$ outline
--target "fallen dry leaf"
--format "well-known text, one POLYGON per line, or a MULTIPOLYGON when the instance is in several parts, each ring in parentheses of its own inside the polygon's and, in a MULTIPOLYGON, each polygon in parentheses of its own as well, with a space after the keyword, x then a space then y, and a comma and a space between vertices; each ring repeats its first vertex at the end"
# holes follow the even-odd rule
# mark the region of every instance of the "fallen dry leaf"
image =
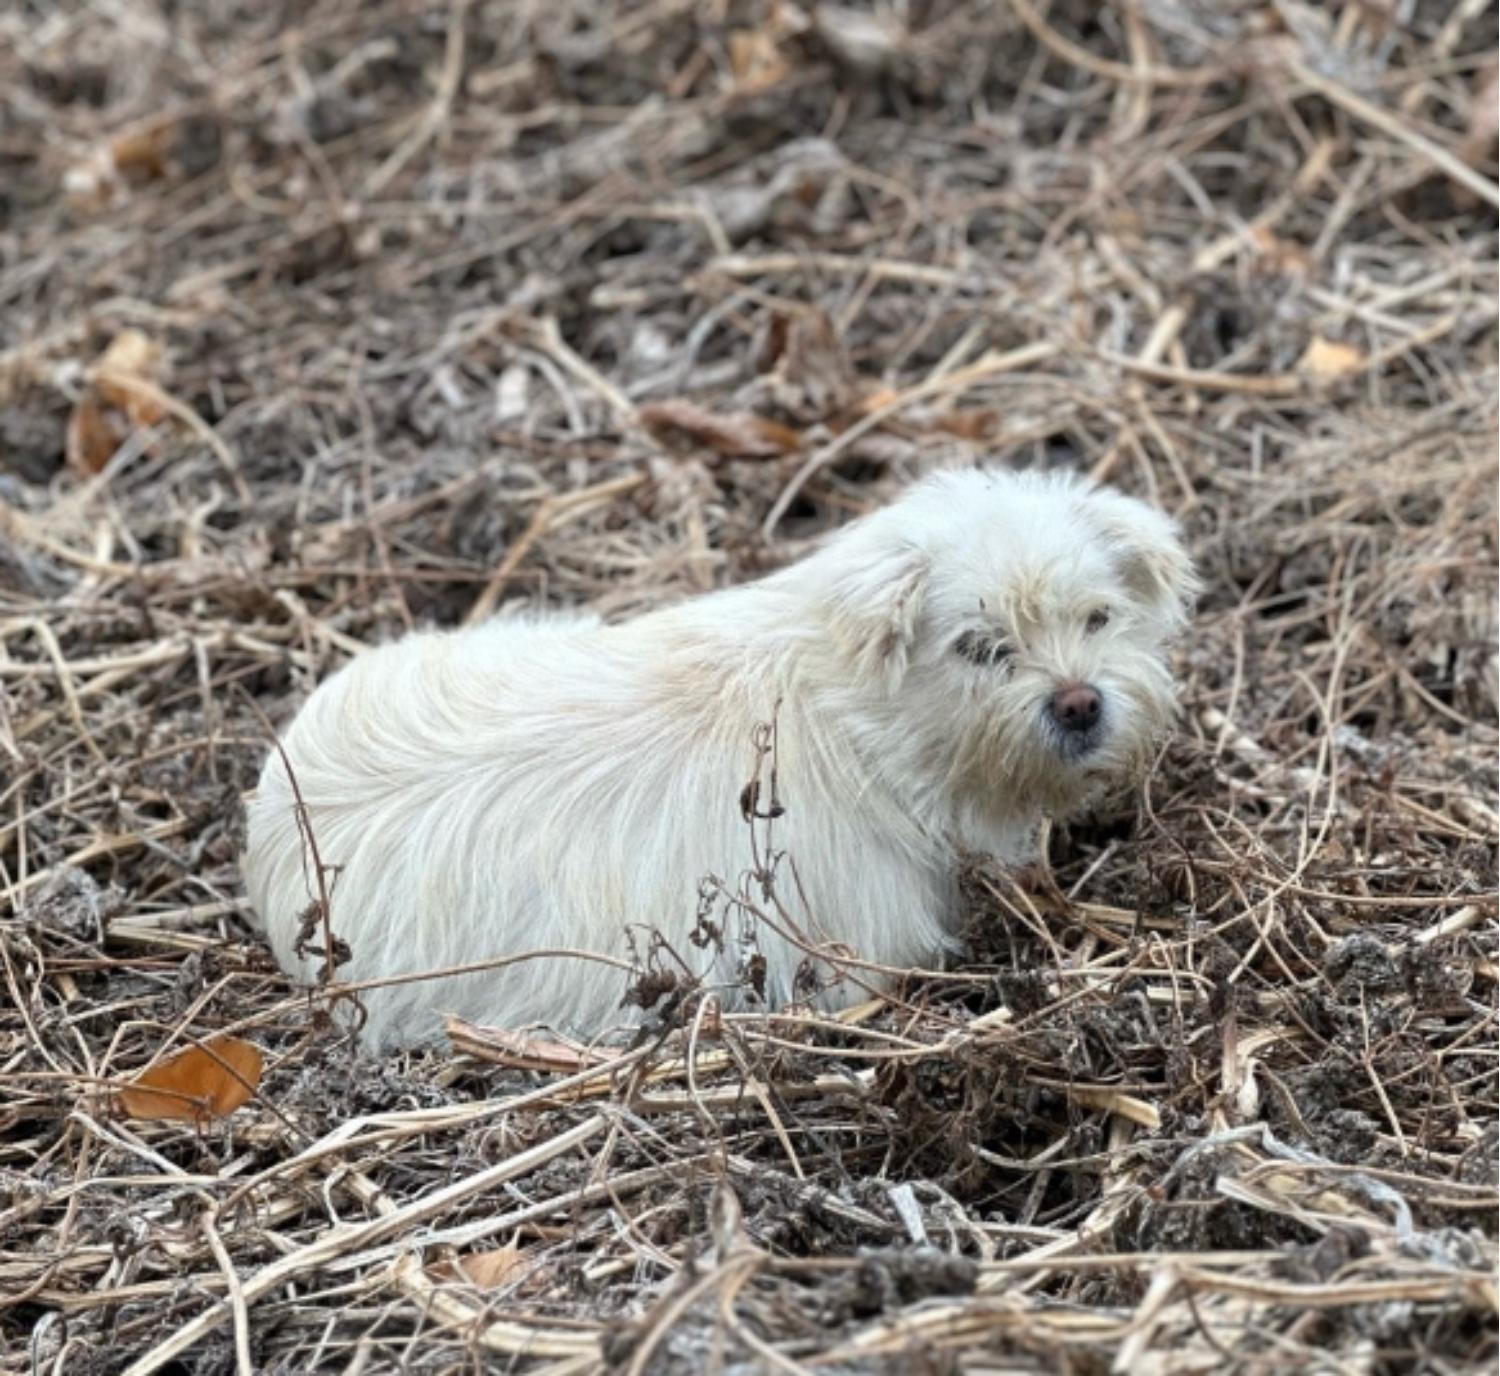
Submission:
POLYGON ((772 320, 757 363, 766 374, 764 381, 769 401, 779 410, 802 424, 821 422, 849 410, 859 399, 859 382, 837 330, 827 314, 819 310, 804 310, 793 313, 778 313, 772 320))
POLYGON ((797 432, 786 426, 749 413, 715 414, 685 400, 644 405, 637 410, 644 427, 665 447, 680 452, 692 452, 706 447, 725 458, 763 458, 780 456, 800 448, 801 439, 797 432))
POLYGON ((117 450, 126 433, 113 411, 106 410, 93 390, 88 389, 73 408, 67 428, 65 450, 66 461, 74 471, 84 475, 98 474, 117 450))
POLYGON ((510 1279, 524 1260, 521 1250, 511 1244, 491 1251, 460 1256, 451 1262, 438 1262, 427 1268, 429 1276, 438 1281, 460 1281, 485 1290, 496 1289, 510 1279))
POLYGON ((773 85, 789 72, 790 67, 779 50, 773 36, 764 30, 735 30, 729 36, 729 58, 736 91, 746 94, 762 91, 773 85))
POLYGON ((131 429, 149 428, 164 419, 169 412, 155 378, 162 368, 163 354, 160 345, 138 330, 128 329, 119 333, 88 371, 88 384, 70 417, 65 455, 71 468, 88 476, 101 472, 131 429))
POLYGON ((1313 265, 1312 257, 1305 248, 1276 234, 1270 227, 1262 224, 1252 226, 1248 233, 1255 246, 1260 264, 1274 272, 1288 274, 1309 272, 1313 265))
POLYGON ((168 414, 154 381, 162 366, 163 352, 160 345, 138 330, 126 329, 114 339, 91 370, 93 384, 102 400, 123 411, 134 427, 147 427, 161 421, 168 414))
POLYGON ((94 366, 95 372, 148 376, 154 376, 161 365, 162 347, 138 329, 125 329, 118 334, 100 356, 94 366))
POLYGON ((260 1083, 264 1065, 261 1051, 252 1044, 232 1036, 221 1036, 187 1048, 141 1074, 131 1085, 119 1088, 115 1098, 124 1115, 137 1119, 197 1122, 205 1118, 225 1116, 248 1101, 260 1083))
POLYGON ((979 442, 992 440, 999 434, 1002 427, 1002 413, 995 407, 970 407, 956 409, 936 417, 933 422, 933 428, 966 440, 979 442))
POLYGON ((148 127, 125 132, 114 139, 110 145, 110 152, 115 166, 120 172, 144 178, 158 178, 166 175, 173 130, 172 121, 162 121, 148 127))
POLYGON ((162 120, 150 126, 129 130, 98 146, 66 170, 62 179, 64 192, 71 203, 83 210, 101 209, 115 199, 128 182, 142 182, 166 177, 174 127, 172 120, 162 120))
POLYGON ((1358 346, 1314 336, 1296 366, 1298 372, 1320 379, 1330 379, 1346 376, 1358 371, 1367 362, 1365 353, 1358 346))

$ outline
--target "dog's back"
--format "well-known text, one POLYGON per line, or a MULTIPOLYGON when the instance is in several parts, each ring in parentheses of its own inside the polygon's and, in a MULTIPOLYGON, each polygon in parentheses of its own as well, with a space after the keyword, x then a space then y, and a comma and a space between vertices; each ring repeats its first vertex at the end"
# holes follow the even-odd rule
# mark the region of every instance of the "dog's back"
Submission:
MULTIPOLYGON (((316 843, 335 934, 347 940, 353 955, 337 972, 345 983, 461 964, 495 954, 557 943, 527 925, 543 904, 539 886, 549 867, 535 851, 546 814, 562 807, 568 755, 592 733, 564 687, 587 671, 598 685, 597 625, 592 617, 498 622, 463 633, 422 632, 360 654, 316 689, 268 759, 248 811, 247 842, 241 868, 255 912, 281 967, 310 980, 324 957, 296 951, 304 915, 321 891, 304 827, 316 843)), ((538 963, 507 980, 506 1014, 542 1020, 589 998, 589 983, 616 973, 608 967, 578 968, 561 984, 538 963)), ((432 987, 414 983, 368 995, 369 1037, 375 1044, 409 1040, 403 1031, 432 1000, 432 987)), ((494 976, 445 981, 443 1007, 473 1018, 496 1017, 494 976)), ((595 728, 618 729, 619 714, 599 708, 595 728)), ((312 930, 311 946, 323 946, 321 922, 312 930)), ((575 854, 586 838, 568 837, 575 854)))

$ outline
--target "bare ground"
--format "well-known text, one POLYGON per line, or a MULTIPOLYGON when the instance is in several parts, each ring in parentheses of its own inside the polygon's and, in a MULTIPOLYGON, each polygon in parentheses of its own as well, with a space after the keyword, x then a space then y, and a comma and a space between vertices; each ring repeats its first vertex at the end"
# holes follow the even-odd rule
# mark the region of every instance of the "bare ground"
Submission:
POLYGON ((1496 254, 1491 6, 910 1, 872 10, 712 1, 11 4, 0 6, 0 1191, 0 1372, 901 1371, 1492 1371, 1496 1353, 1496 254), (1051 839, 1051 879, 974 868, 968 963, 852 1020, 714 1020, 676 1002, 652 1039, 607 1067, 464 1036, 442 1055, 363 1059, 278 975, 245 923, 235 860, 239 808, 276 722, 360 644, 507 606, 591 606, 614 617, 755 575, 936 464, 1078 466, 1148 496, 1182 517, 1209 587, 1180 659, 1185 714, 1146 783, 1051 839), (263 1048, 268 1067, 250 1104, 201 1124, 125 1118, 113 1090, 171 1047, 229 1030, 263 1048))

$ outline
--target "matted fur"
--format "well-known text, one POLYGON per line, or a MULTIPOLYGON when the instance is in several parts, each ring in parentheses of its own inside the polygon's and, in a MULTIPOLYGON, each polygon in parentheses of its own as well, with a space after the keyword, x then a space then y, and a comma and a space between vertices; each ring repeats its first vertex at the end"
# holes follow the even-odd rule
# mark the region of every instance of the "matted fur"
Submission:
MULTIPOLYGON (((701 880, 714 875, 732 888, 753 862, 740 796, 752 769, 756 725, 777 720, 778 838, 796 869, 780 896, 806 938, 890 967, 928 963, 945 952, 956 916, 955 857, 965 851, 1027 859, 1041 818, 1076 810, 1105 780, 1137 766, 1170 718, 1174 698, 1163 649, 1184 621, 1194 577, 1170 519, 1137 501, 1074 478, 966 470, 932 476, 887 508, 845 528, 808 559, 762 580, 612 626, 585 617, 501 618, 467 630, 417 633, 359 656, 317 688, 283 741, 325 864, 338 867, 331 926, 353 949, 342 979, 373 980, 554 947, 625 955, 627 927, 654 929, 732 1005, 744 1001, 744 940, 735 932, 718 947, 692 944, 701 880), (1099 730, 1086 752, 1048 719, 1047 702, 1068 681, 1094 684, 1104 700, 1099 730)), ((414 1044, 440 1035, 443 1012, 510 1026, 539 1023, 588 1034, 631 1019, 620 1007, 629 974, 608 964, 553 957, 487 971, 366 991, 367 1038, 376 1047, 414 1044)), ((277 958, 290 973, 311 974, 292 949, 313 888, 285 765, 272 754, 251 807, 243 875, 277 958)), ((754 933, 772 1006, 791 999, 806 952, 767 927, 754 933)), ((844 979, 818 995, 831 1005, 864 995, 861 983, 844 979)))

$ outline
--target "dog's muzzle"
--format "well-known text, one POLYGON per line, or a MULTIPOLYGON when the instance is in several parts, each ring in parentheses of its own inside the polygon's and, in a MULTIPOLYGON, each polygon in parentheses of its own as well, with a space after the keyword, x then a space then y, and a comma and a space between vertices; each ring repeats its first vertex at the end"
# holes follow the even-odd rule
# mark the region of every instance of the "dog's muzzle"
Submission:
POLYGON ((1102 694, 1093 685, 1077 681, 1062 684, 1045 704, 1045 716, 1059 752, 1068 760, 1082 759, 1097 747, 1103 736, 1104 704, 1102 694))

